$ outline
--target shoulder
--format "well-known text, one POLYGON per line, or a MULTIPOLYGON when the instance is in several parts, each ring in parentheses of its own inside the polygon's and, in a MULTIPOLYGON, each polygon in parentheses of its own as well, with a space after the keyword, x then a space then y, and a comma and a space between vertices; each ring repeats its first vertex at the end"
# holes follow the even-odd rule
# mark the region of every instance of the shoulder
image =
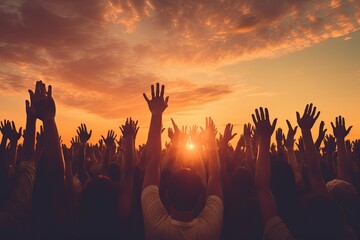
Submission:
POLYGON ((266 224, 265 226, 263 239, 270 240, 274 239, 279 240, 291 240, 295 239, 292 234, 283 221, 280 217, 276 216, 276 217, 271 218, 266 224))

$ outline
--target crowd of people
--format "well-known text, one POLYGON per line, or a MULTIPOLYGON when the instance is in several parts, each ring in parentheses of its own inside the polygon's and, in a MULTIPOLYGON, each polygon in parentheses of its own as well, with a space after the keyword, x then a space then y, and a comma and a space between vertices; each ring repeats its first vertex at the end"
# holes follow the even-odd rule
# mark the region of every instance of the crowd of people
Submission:
POLYGON ((346 128, 344 118, 339 115, 331 125, 333 134, 326 134, 325 123, 321 122, 315 142, 311 130, 321 114, 313 104, 308 104, 302 114, 296 112, 297 124, 287 121, 288 131, 276 127, 277 119, 271 120, 268 109, 260 107, 252 115, 253 123, 246 123, 235 147, 229 143, 237 134, 233 132, 233 125, 227 124, 222 133, 217 129, 212 118, 206 118, 204 128, 196 126, 179 128, 172 118, 172 128, 164 131, 161 118, 168 105, 169 97, 165 97, 165 87, 158 84, 151 86, 151 96, 144 95, 151 117, 147 143, 135 147, 135 140, 139 129, 138 122, 129 117, 120 128, 122 135, 118 138, 114 131, 110 130, 95 144, 88 143, 92 133, 84 123, 79 126, 70 146, 61 143, 55 119, 56 109, 51 86, 47 86, 41 81, 37 81, 34 92, 29 89, 30 99, 26 101, 26 130, 17 129, 14 122, 4 120, 0 122, 2 137, 0 149, 0 239, 233 239, 326 239, 343 240, 360 238, 360 140, 350 141, 345 139, 352 127, 346 128), (161 137, 167 133, 169 139, 163 148, 161 137), (299 128, 302 136, 296 141, 295 135, 299 128), (275 131, 276 144, 271 144, 271 137, 275 131), (37 120, 42 122, 40 129, 36 130, 37 120), (20 137, 24 143, 19 144, 20 137))

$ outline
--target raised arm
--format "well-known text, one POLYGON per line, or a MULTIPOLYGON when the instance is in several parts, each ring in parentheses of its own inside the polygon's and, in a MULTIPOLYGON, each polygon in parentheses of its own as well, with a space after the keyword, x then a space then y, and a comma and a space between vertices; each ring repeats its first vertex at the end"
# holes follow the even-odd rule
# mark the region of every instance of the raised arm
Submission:
POLYGON ((252 131, 252 127, 250 123, 246 124, 244 124, 244 130, 245 148, 245 155, 246 167, 253 177, 255 176, 255 159, 254 154, 252 148, 252 139, 251 135, 252 131))
POLYGON ((276 137, 276 141, 277 151, 276 156, 277 154, 277 160, 283 161, 287 161, 285 160, 284 151, 284 147, 283 143, 284 137, 283 130, 280 128, 278 128, 275 133, 276 137))
POLYGON ((36 124, 35 109, 33 105, 27 100, 26 99, 25 105, 26 103, 26 111, 27 115, 26 124, 26 130, 24 136, 23 148, 22 153, 22 160, 34 162, 34 158, 35 138, 35 132, 36 124))
POLYGON ((276 125, 277 119, 275 119, 271 125, 269 116, 268 109, 260 107, 260 110, 256 109, 254 114, 252 116, 256 129, 256 131, 259 137, 259 147, 258 154, 256 162, 255 182, 259 200, 260 211, 263 224, 265 226, 270 220, 278 215, 275 202, 271 191, 270 184, 270 152, 269 152, 271 136, 274 130, 276 125))
POLYGON ((106 147, 104 160, 102 165, 103 173, 107 175, 109 170, 110 162, 112 159, 113 155, 115 152, 115 140, 117 136, 113 130, 108 130, 107 137, 105 138, 102 134, 101 136, 104 142, 106 147))
POLYGON ((54 100, 52 96, 52 88, 50 84, 48 87, 48 91, 46 91, 46 85, 39 80, 36 84, 36 90, 34 94, 30 89, 30 94, 34 104, 36 111, 36 117, 43 122, 44 132, 44 153, 46 161, 42 161, 42 166, 48 171, 56 175, 52 176, 58 178, 59 182, 63 182, 64 170, 64 165, 61 150, 59 139, 59 135, 55 121, 55 117, 56 109, 54 100))
POLYGON ((92 134, 92 130, 88 131, 86 125, 87 124, 82 124, 78 127, 77 132, 80 141, 79 148, 79 154, 78 158, 79 162, 79 166, 77 176, 83 186, 85 185, 90 178, 90 176, 86 168, 85 159, 87 149, 87 145, 86 145, 92 134))
POLYGON ((9 150, 6 148, 7 142, 9 138, 9 131, 11 131, 11 126, 10 121, 6 120, 5 120, 1 122, 0 130, 2 133, 2 138, 0 154, 0 185, 1 189, 3 189, 0 193, 0 198, 4 198, 7 194, 7 190, 9 186, 10 176, 10 163, 8 154, 9 150))
POLYGON ((307 104, 302 117, 301 118, 299 112, 296 112, 297 120, 298 124, 301 129, 305 150, 305 154, 307 161, 308 165, 308 169, 309 179, 313 192, 317 193, 321 193, 328 194, 322 174, 320 164, 319 153, 316 149, 315 145, 312 138, 311 129, 319 116, 321 112, 316 112, 316 107, 313 107, 313 104, 307 104))
POLYGON ((345 138, 351 130, 352 126, 351 126, 347 129, 346 130, 345 124, 345 120, 346 119, 341 116, 337 117, 336 116, 335 126, 333 122, 331 122, 331 124, 336 141, 338 152, 337 156, 338 160, 338 178, 346 181, 350 183, 352 182, 351 179, 350 168, 351 164, 346 152, 345 143, 345 138))
POLYGON ((220 163, 216 140, 215 135, 216 137, 216 129, 213 121, 210 117, 206 119, 205 138, 206 144, 205 142, 206 151, 208 155, 209 162, 208 167, 208 180, 206 192, 207 192, 207 196, 215 195, 219 197, 223 200, 222 186, 221 184, 220 163))
POLYGON ((43 156, 38 163, 37 170, 36 183, 34 187, 34 203, 37 207, 35 216, 40 225, 36 233, 43 235, 47 231, 52 231, 63 228, 68 219, 67 218, 67 211, 66 186, 64 175, 64 165, 57 127, 55 121, 55 115, 56 111, 55 104, 52 94, 52 88, 49 84, 47 92, 45 84, 41 81, 36 82, 36 89, 34 94, 30 89, 31 98, 35 109, 35 116, 43 122, 44 130, 44 145, 43 156), (43 202, 45 197, 48 201, 45 208, 43 202))
POLYGON ((181 133, 179 128, 173 119, 171 117, 172 126, 173 124, 173 129, 171 128, 168 129, 168 137, 169 137, 171 141, 169 149, 167 153, 167 159, 165 163, 164 169, 168 170, 169 172, 174 173, 176 170, 179 163, 177 158, 177 154, 182 144, 186 145, 185 144, 180 142, 180 137, 181 133))
POLYGON ((151 99, 149 99, 145 93, 143 95, 148 105, 149 109, 151 113, 151 118, 150 125, 146 147, 146 156, 148 159, 148 164, 145 170, 143 185, 143 189, 150 185, 154 185, 159 186, 160 182, 160 175, 161 153, 161 142, 162 120, 162 115, 168 105, 168 101, 169 97, 164 98, 164 93, 165 87, 163 84, 160 91, 160 86, 158 82, 156 85, 156 93, 153 86, 155 85, 151 85, 151 99))
POLYGON ((24 136, 24 140, 20 164, 17 165, 9 196, 8 195, 6 201, 2 202, 0 209, 0 223, 1 221, 0 231, 3 229, 9 229, 25 219, 30 209, 33 190, 33 185, 35 176, 34 159, 35 124, 36 120, 34 113, 34 108, 27 99, 26 101, 26 111, 27 115, 26 124, 26 130, 24 136))
POLYGON ((121 180, 121 195, 119 199, 120 213, 124 219, 128 219, 130 217, 132 201, 133 185, 133 178, 134 164, 137 160, 135 145, 135 141, 136 137, 139 127, 137 127, 138 121, 134 122, 131 118, 126 120, 125 124, 120 127, 120 129, 125 140, 125 156, 123 168, 123 172, 121 180))
POLYGON ((317 140, 315 142, 315 146, 318 152, 320 150, 320 146, 325 136, 327 129, 324 129, 325 123, 324 121, 321 121, 319 127, 319 132, 317 140))
POLYGON ((285 146, 287 149, 288 162, 292 169, 294 173, 295 179, 297 185, 301 182, 302 178, 302 176, 300 170, 298 166, 294 149, 294 145, 295 139, 294 137, 297 131, 298 126, 297 126, 294 128, 292 127, 290 122, 287 120, 286 120, 288 127, 288 131, 286 139, 284 136, 284 140, 285 146))
POLYGON ((228 179, 228 175, 233 169, 231 158, 229 155, 228 151, 229 147, 229 141, 234 138, 237 134, 238 133, 232 133, 233 128, 232 124, 228 123, 225 128, 224 131, 223 136, 219 135, 221 136, 219 142, 219 154, 221 171, 221 175, 222 185, 226 186, 228 179))
POLYGON ((18 132, 16 129, 16 127, 14 121, 12 121, 10 125, 10 121, 7 125, 7 131, 8 137, 10 141, 10 147, 9 149, 8 160, 11 168, 10 171, 11 176, 14 172, 16 164, 17 154, 17 149, 18 141, 20 138, 22 133, 22 129, 21 126, 18 132))
POLYGON ((325 157, 326 163, 329 173, 329 178, 331 179, 335 179, 336 177, 336 175, 334 163, 334 155, 336 148, 336 144, 334 136, 330 134, 329 135, 327 134, 324 139, 324 145, 323 152, 325 157))

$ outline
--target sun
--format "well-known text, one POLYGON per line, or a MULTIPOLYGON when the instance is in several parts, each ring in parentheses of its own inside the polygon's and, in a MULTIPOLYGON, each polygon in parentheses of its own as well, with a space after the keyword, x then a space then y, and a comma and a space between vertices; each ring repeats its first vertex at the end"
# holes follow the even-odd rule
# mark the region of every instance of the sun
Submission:
POLYGON ((192 150, 196 147, 192 144, 187 144, 187 148, 188 150, 192 150))

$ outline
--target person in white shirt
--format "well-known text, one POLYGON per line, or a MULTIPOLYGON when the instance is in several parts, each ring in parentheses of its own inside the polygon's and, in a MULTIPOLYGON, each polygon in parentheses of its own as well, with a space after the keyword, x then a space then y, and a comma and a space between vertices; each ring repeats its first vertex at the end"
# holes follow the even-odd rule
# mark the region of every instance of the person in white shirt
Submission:
POLYGON ((146 239, 220 239, 221 228, 223 215, 223 198, 220 177, 220 165, 215 136, 216 134, 215 126, 211 118, 206 118, 206 127, 205 131, 206 145, 209 160, 208 173, 208 180, 206 188, 206 193, 207 197, 204 209, 197 217, 195 214, 195 210, 200 198, 201 192, 203 188, 201 178, 193 171, 189 169, 183 169, 177 172, 170 178, 168 187, 169 211, 166 210, 160 199, 159 191, 161 168, 161 142, 162 114, 167 107, 168 97, 164 99, 164 87, 162 84, 161 91, 158 82, 156 85, 156 95, 152 84, 151 88, 152 98, 150 101, 144 93, 144 97, 152 114, 147 143, 146 148, 147 165, 145 171, 141 200, 144 222, 146 239))

